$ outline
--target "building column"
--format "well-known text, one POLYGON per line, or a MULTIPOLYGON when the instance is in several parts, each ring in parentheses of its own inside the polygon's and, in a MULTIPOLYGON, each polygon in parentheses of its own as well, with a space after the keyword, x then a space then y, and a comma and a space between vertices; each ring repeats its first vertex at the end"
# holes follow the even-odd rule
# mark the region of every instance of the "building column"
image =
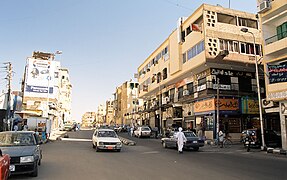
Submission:
POLYGON ((280 104, 280 117, 281 131, 282 145, 282 149, 287 150, 287 101, 281 101, 280 104))

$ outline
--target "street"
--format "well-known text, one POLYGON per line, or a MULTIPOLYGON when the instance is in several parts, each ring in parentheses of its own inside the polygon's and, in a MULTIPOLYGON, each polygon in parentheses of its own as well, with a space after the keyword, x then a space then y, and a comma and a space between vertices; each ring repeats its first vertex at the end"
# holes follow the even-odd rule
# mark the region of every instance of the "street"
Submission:
MULTIPOLYGON (((43 153, 43 157, 42 164, 39 169, 39 176, 35 178, 27 176, 13 176, 9 179, 51 179, 57 180, 70 179, 92 179, 111 180, 116 179, 135 180, 142 180, 155 179, 159 180, 180 179, 245 179, 243 180, 252 179, 286 179, 287 175, 286 169, 287 167, 287 160, 286 156, 281 156, 271 155, 255 150, 247 152, 241 146, 237 145, 229 149, 223 149, 206 146, 199 150, 199 152, 193 151, 186 151, 182 154, 178 154, 176 149, 164 149, 161 145, 159 139, 154 139, 144 138, 140 139, 132 137, 131 139, 137 142, 136 146, 123 146, 122 152, 95 152, 90 141, 93 130, 85 130, 87 131, 68 132, 70 141, 55 141, 42 145, 43 153)), ((128 137, 126 133, 120 133, 119 136, 128 137)))

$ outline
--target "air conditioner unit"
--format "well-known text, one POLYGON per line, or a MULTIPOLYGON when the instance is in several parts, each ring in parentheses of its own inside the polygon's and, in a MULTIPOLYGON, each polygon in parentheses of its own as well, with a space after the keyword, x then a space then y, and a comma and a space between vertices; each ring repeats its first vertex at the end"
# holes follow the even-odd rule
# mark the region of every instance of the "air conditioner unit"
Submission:
POLYGON ((183 96, 185 96, 189 95, 189 90, 184 90, 183 92, 183 96))
POLYGON ((270 0, 266 0, 262 2, 258 5, 258 13, 263 13, 269 10, 270 8, 271 10, 271 5, 269 1, 270 0))

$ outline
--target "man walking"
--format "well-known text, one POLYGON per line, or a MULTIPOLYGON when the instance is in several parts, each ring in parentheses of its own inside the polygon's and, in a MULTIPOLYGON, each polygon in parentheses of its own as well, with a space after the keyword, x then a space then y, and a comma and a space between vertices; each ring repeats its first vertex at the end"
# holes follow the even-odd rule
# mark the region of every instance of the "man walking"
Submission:
POLYGON ((179 153, 183 153, 182 148, 183 150, 183 146, 184 144, 187 140, 183 132, 182 133, 182 129, 183 128, 179 127, 179 132, 177 133, 177 137, 178 151, 179 153))

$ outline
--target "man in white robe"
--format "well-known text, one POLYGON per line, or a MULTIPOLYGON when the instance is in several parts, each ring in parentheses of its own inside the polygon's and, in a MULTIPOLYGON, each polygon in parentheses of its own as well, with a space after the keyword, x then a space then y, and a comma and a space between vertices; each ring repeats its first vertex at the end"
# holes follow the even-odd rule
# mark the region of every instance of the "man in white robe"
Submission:
POLYGON ((182 133, 182 129, 183 128, 179 127, 179 132, 177 133, 177 137, 178 151, 179 153, 183 153, 182 148, 183 150, 183 146, 184 144, 187 140, 183 132, 182 133))

